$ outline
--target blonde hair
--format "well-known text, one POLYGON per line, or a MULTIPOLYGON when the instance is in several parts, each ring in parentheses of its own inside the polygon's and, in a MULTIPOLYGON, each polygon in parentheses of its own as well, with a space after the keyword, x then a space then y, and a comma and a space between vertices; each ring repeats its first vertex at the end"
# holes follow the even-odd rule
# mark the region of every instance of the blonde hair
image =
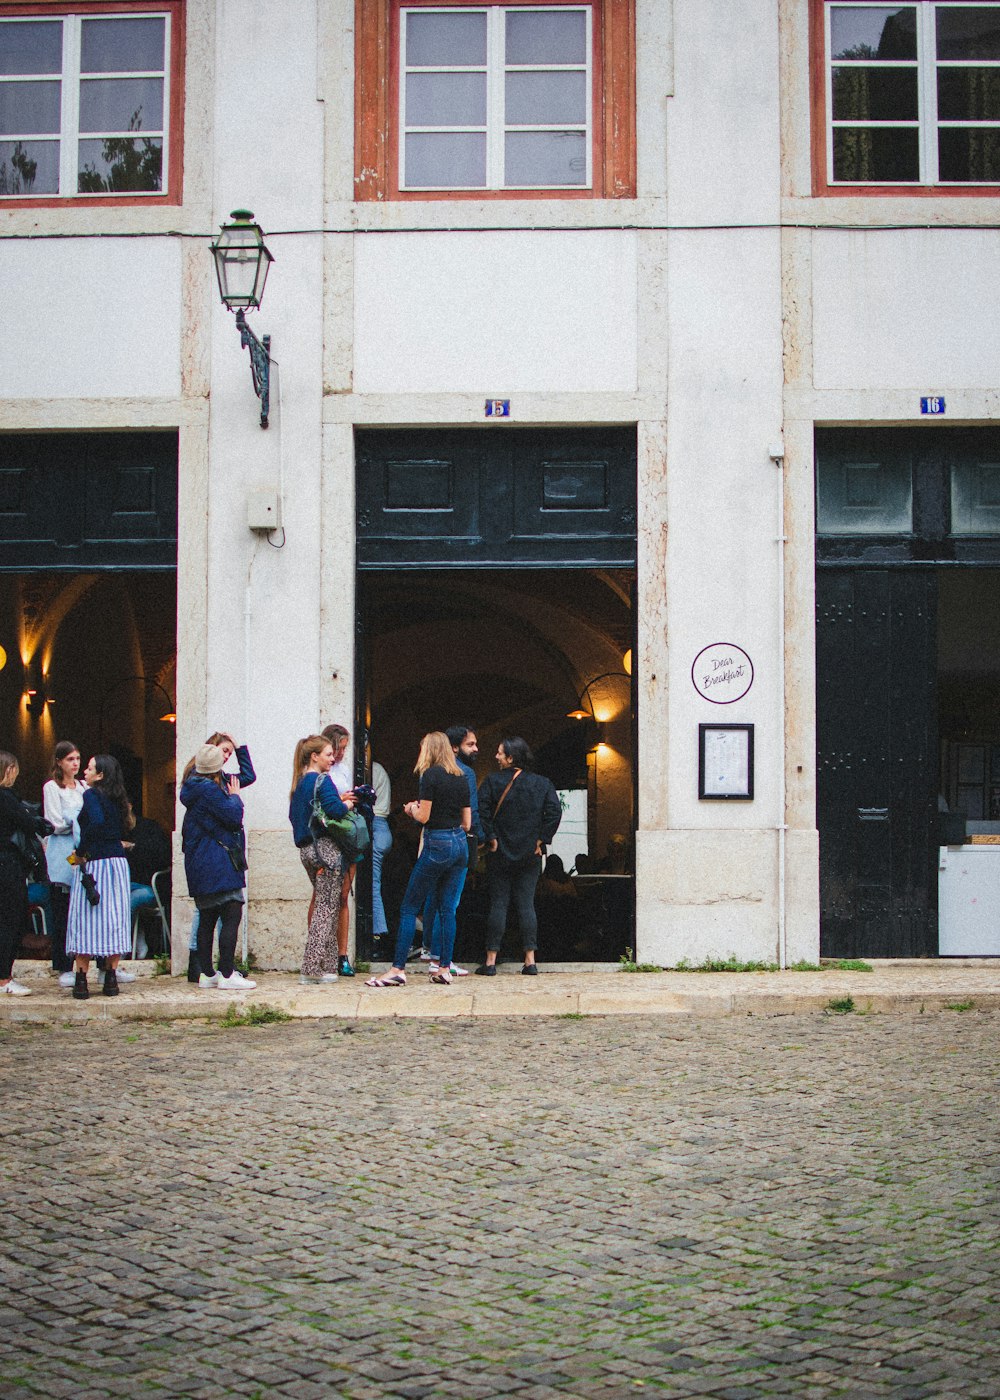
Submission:
POLYGON ((11 784, 15 781, 20 767, 17 757, 12 753, 5 751, 0 751, 0 786, 7 786, 6 780, 12 769, 14 775, 11 780, 11 784))
MULTIPOLYGON (((237 747, 236 742, 229 734, 217 730, 207 738, 206 744, 218 746, 227 741, 235 753, 237 747)), ((182 772, 182 783, 195 771, 195 756, 192 756, 182 772)))
POLYGON ((458 766, 450 741, 444 732, 434 731, 423 736, 414 772, 422 777, 432 766, 439 765, 449 773, 458 776, 462 776, 461 770, 458 766))
POLYGON ((323 735, 313 735, 301 739, 297 742, 294 753, 292 782, 289 797, 293 797, 298 785, 308 768, 312 756, 321 752, 327 748, 335 748, 330 739, 323 735))

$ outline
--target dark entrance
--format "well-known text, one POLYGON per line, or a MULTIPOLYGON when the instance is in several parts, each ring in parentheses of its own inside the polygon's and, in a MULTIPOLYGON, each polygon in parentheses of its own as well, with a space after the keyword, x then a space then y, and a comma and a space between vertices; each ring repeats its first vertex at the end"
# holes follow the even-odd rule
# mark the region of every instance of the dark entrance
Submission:
MULTIPOLYGON (((608 959, 634 943, 634 706, 623 659, 632 647, 635 540, 635 430, 631 429, 368 432, 357 434, 358 568, 358 738, 369 740, 393 781, 393 808, 413 794, 412 767, 422 732, 458 721, 474 726, 480 742, 479 779, 492 770, 497 741, 509 733, 522 733, 536 751, 539 770, 552 778, 566 805, 559 857, 567 870, 578 867, 567 889, 540 892, 541 952, 548 960, 608 959), (569 719, 589 681, 594 683, 583 699, 589 720, 569 719)), ((383 881, 390 924, 413 857, 406 823, 396 823, 396 844, 383 881)), ((460 920, 460 957, 480 953, 485 881, 471 882, 460 920)), ((359 901, 359 951, 370 948, 370 904, 359 901)))
POLYGON ((7 659, 0 671, 0 702, 7 742, 20 759, 19 791, 27 800, 38 800, 50 769, 54 742, 68 737, 85 753, 111 752, 121 760, 134 807, 170 830, 173 822, 178 440, 176 431, 149 432, 22 433, 0 434, 0 641, 7 659))
POLYGON ((990 736, 983 731, 984 689, 1000 702, 998 663, 985 675, 974 634, 984 623, 968 605, 992 589, 993 609, 1000 605, 996 568, 1000 558, 1000 437, 994 429, 928 430, 862 429, 817 430, 817 814, 820 839, 821 948, 826 957, 934 956, 938 950, 938 860, 943 828, 940 809, 954 802, 959 748, 966 733, 989 752, 990 736), (967 726, 970 667, 975 670, 976 718, 967 726))

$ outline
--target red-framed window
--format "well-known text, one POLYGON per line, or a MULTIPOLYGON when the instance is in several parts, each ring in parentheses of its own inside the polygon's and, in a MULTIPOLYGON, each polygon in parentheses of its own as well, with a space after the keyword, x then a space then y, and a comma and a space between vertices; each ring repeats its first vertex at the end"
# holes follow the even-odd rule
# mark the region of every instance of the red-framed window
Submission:
POLYGON ((874 4, 861 0, 812 0, 813 193, 859 195, 997 195, 1000 191, 1000 0, 911 0, 904 4, 874 4))
POLYGON ((0 0, 0 204, 61 205, 71 203, 181 202, 183 0, 161 0, 161 4, 121 0, 89 4, 16 4, 0 0))
POLYGON ((550 0, 546 3, 512 4, 505 0, 356 0, 356 198, 363 199, 562 197, 633 197, 635 192, 635 0, 550 0))

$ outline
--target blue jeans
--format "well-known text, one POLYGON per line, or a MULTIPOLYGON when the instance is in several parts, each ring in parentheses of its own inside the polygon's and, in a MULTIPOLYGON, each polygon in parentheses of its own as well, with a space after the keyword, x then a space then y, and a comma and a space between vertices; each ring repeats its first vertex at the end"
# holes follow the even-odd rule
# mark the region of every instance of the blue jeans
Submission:
POLYGON ((422 851, 411 873, 401 906, 395 956, 393 966, 404 970, 413 941, 416 919, 432 891, 438 891, 441 922, 441 939, 440 960, 442 967, 449 967, 453 956, 456 925, 455 913, 467 870, 468 848, 465 832, 460 828, 443 830, 425 830, 422 851))
MULTIPOLYGON (((423 908, 423 935, 422 946, 430 952, 433 961, 440 961, 441 922, 438 895, 435 889, 428 897, 423 908)), ((469 854, 466 878, 469 870, 474 870, 478 856, 478 839, 468 834, 467 841, 469 854)), ((465 883, 464 877, 459 892, 457 904, 460 905, 465 883)))
POLYGON ((381 879, 383 857, 393 844, 392 834, 386 818, 376 815, 373 819, 372 844, 371 854, 373 881, 372 905, 373 909, 373 933, 375 937, 380 937, 389 931, 382 898, 381 879))

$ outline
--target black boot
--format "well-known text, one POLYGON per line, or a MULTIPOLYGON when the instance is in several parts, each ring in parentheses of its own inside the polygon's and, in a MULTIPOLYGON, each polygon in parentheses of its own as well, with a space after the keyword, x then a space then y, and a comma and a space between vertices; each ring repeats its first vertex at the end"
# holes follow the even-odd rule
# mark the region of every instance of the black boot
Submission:
POLYGON ((106 996, 117 996, 120 991, 116 973, 116 969, 109 967, 105 973, 103 985, 103 994, 106 996))
POLYGON ((72 993, 73 999, 88 999, 90 994, 87 979, 87 973, 79 969, 75 975, 75 984, 72 993))
POLYGON ((197 950, 191 950, 189 953, 189 960, 187 972, 187 983, 198 984, 200 975, 200 967, 199 958, 197 950))

